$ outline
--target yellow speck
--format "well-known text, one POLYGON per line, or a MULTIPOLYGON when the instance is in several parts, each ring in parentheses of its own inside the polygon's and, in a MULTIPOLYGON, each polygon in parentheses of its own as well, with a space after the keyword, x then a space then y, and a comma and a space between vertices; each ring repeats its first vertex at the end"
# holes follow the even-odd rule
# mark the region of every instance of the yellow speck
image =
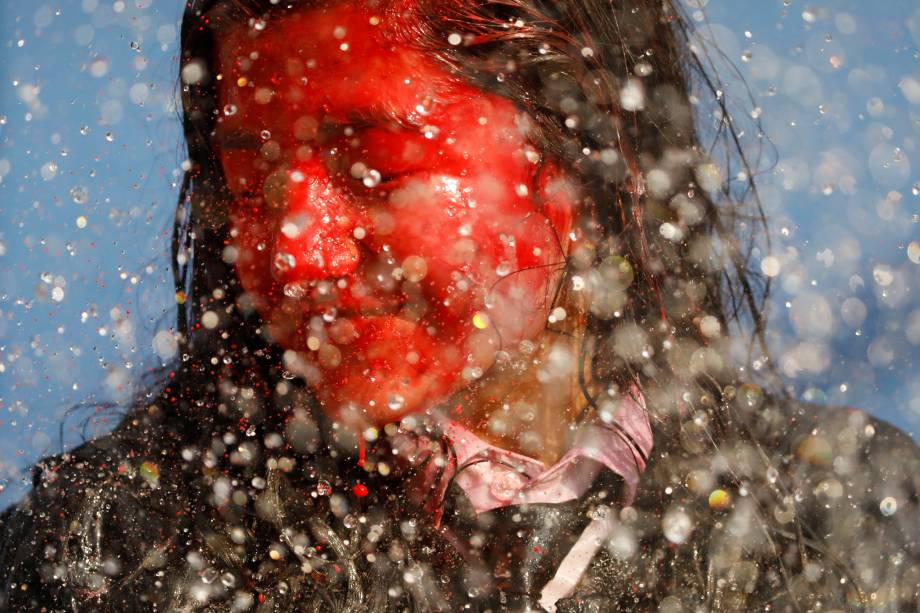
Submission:
POLYGON ((218 80, 219 81, 223 79, 223 76, 220 72, 218 75, 217 73, 216 80, 218 80))
POLYGON ((248 79, 245 77, 239 77, 237 80, 237 86, 240 87, 244 87, 248 85, 248 79))
POLYGON ((178 291, 175 295, 175 299, 177 303, 181 305, 185 303, 187 298, 185 292, 183 291, 178 291))
POLYGON ((712 491, 709 497, 708 502, 711 509, 718 510, 725 510, 731 503, 731 497, 729 493, 722 489, 717 489, 712 491))
POLYGON ((824 437, 816 435, 811 435, 802 441, 796 448, 796 456, 814 465, 823 466, 829 466, 833 463, 834 453, 831 444, 824 437))
POLYGON ((375 26, 379 25, 381 19, 377 16, 371 16, 369 20, 370 25, 375 26))
POLYGON ((158 484, 160 473, 159 467, 155 462, 145 461, 140 465, 140 475, 149 483, 154 486, 158 484))
POLYGON ((478 329, 486 329, 489 325, 489 319, 487 314, 480 312, 474 314, 472 321, 474 326, 478 329))

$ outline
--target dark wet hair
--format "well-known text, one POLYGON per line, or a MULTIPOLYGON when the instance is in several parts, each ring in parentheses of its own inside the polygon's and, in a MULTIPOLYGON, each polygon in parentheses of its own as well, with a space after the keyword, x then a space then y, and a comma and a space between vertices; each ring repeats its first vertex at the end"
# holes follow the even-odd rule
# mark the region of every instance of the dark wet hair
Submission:
MULTIPOLYGON (((537 145, 565 165, 585 195, 583 229, 597 247, 575 253, 566 264, 568 279, 580 274, 594 290, 581 380, 590 410, 608 385, 646 387, 651 378, 673 382, 645 392, 664 415, 676 411, 674 385, 694 388, 694 399, 715 404, 733 370, 705 349, 714 342, 700 332, 701 317, 714 317, 724 333, 744 331, 751 350, 763 356, 763 305, 769 285, 747 264, 765 225, 747 159, 726 109, 720 86, 699 40, 691 51, 688 23, 675 1, 611 0, 449 2, 428 0, 410 3, 400 0, 382 4, 382 10, 415 12, 421 18, 406 20, 405 34, 455 72, 483 88, 509 98, 534 119, 537 145), (695 122, 698 104, 690 90, 708 93, 719 120, 705 150, 695 122), (722 157, 745 170, 739 182, 715 180, 709 155, 721 147, 722 157), (623 326, 649 348, 638 356, 616 351, 617 333, 623 326), (644 92, 644 109, 620 103, 623 88, 644 92), (448 44, 449 34, 461 34, 461 45, 448 44), (674 347, 670 361, 661 345, 674 347)), ((181 301, 177 326, 188 354, 213 353, 217 345, 260 346, 259 322, 242 296, 233 271, 220 257, 227 242, 225 179, 209 142, 220 113, 213 76, 216 38, 228 23, 282 18, 286 12, 318 3, 270 0, 194 0, 188 3, 182 26, 181 62, 197 62, 207 69, 201 82, 182 86, 183 123, 191 167, 184 176, 173 236, 175 286, 181 301), (216 308, 242 325, 223 325, 224 338, 199 328, 202 311, 216 308)))

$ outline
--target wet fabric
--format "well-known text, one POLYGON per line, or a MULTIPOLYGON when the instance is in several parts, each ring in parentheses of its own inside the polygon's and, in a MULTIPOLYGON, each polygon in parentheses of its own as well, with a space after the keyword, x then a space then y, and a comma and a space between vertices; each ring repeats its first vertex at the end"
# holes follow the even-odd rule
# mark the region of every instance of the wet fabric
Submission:
POLYGON ((129 415, 116 432, 37 466, 34 492, 2 517, 0 606, 3 610, 152 611, 391 611, 520 610, 539 606, 540 594, 582 532, 601 513, 610 512, 609 534, 571 595, 556 602, 557 611, 692 610, 914 610, 920 594, 920 542, 916 520, 920 454, 907 435, 858 411, 767 404, 745 420, 716 450, 701 449, 688 424, 658 425, 655 449, 631 506, 621 507, 623 480, 605 470, 581 498, 563 503, 507 506, 478 514, 455 482, 447 484, 440 527, 407 493, 406 485, 424 465, 395 466, 388 476, 366 468, 393 456, 385 436, 371 449, 362 469, 327 429, 289 412, 284 436, 297 445, 274 446, 275 423, 253 428, 234 419, 202 421, 195 428, 150 409, 129 415))
POLYGON ((628 486, 623 504, 631 502, 653 444, 652 432, 642 398, 626 394, 610 424, 595 419, 578 427, 572 447, 551 467, 526 456, 501 449, 483 440, 457 422, 449 421, 443 424, 443 432, 454 448, 458 464, 456 481, 478 512, 513 504, 558 503, 582 497, 602 469, 606 468, 620 476, 628 486))

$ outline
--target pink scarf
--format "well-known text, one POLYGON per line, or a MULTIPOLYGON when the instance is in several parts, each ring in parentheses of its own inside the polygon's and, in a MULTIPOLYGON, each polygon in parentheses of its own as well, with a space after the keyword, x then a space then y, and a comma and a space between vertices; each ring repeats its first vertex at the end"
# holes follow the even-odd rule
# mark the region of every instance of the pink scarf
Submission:
MULTIPOLYGON (((607 422, 598 418, 581 425, 576 434, 573 447, 552 467, 527 456, 497 447, 483 440, 457 422, 444 417, 440 420, 443 432, 455 451, 455 458, 441 452, 426 438, 396 436, 393 447, 399 456, 418 466, 425 466, 410 488, 418 494, 418 501, 433 515, 436 526, 441 521, 443 497, 452 478, 463 491, 477 513, 507 506, 528 503, 561 503, 580 498, 590 487, 602 469, 607 468, 622 477, 626 485, 625 498, 619 502, 625 506, 632 503, 640 477, 653 446, 652 433, 643 398, 636 390, 623 396, 619 406, 607 422)), ((556 602, 572 593, 590 562, 613 528, 616 514, 605 508, 595 517, 563 560, 553 579, 542 590, 540 604, 546 611, 554 611, 556 602)))

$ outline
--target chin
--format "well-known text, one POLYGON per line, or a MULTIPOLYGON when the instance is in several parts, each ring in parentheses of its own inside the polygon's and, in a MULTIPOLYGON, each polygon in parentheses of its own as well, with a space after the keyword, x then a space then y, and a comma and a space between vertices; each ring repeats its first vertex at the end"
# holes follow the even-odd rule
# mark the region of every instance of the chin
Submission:
POLYGON ((461 375, 465 360, 464 342, 451 339, 429 335, 427 324, 412 322, 394 315, 349 318, 356 332, 354 341, 339 347, 341 355, 337 365, 321 364, 322 381, 316 386, 316 393, 325 411, 335 418, 344 418, 348 414, 379 426, 399 420, 406 415, 427 410, 448 398, 465 384, 461 375))
POLYGON ((368 425, 380 426, 398 421, 407 415, 426 411, 447 399, 462 385, 455 384, 459 378, 450 373, 439 372, 436 368, 414 375, 408 384, 400 371, 384 375, 359 372, 346 368, 344 372, 324 372, 323 382, 315 389, 323 409, 331 418, 368 425))

